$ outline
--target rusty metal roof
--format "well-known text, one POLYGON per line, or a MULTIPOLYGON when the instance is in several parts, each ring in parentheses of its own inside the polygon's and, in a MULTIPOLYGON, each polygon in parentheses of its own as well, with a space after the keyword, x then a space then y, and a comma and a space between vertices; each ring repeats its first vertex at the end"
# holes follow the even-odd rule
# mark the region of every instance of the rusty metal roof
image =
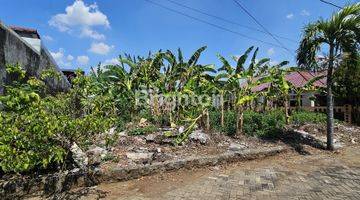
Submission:
MULTIPOLYGON (((286 75, 286 80, 290 82, 294 87, 299 88, 304 87, 308 82, 314 78, 319 76, 326 75, 326 71, 319 72, 301 71, 294 71, 296 72, 292 72, 286 75)), ((252 88, 252 91, 261 91, 268 88, 270 85, 270 83, 264 83, 252 88)), ((322 78, 322 79, 315 81, 313 85, 316 87, 326 87, 326 77, 322 78)))
POLYGON ((17 26, 9 26, 10 30, 11 29, 17 33, 21 35, 21 33, 26 34, 32 35, 32 38, 36 38, 40 39, 40 35, 39 35, 37 30, 35 29, 23 27, 17 26))

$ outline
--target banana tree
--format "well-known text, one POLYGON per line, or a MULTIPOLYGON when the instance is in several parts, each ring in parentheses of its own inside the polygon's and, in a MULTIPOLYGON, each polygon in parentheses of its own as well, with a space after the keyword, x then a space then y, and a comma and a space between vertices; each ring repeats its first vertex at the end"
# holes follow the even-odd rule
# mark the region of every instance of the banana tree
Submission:
MULTIPOLYGON (((218 71, 223 71, 217 77, 217 79, 225 79, 226 81, 225 86, 226 84, 227 91, 231 92, 234 97, 234 107, 236 108, 237 116, 236 134, 238 135, 242 133, 243 121, 243 112, 247 104, 251 104, 254 99, 258 97, 258 93, 251 89, 260 84, 258 77, 265 73, 268 67, 269 58, 260 59, 259 62, 256 58, 258 51, 258 47, 254 50, 249 66, 245 69, 245 63, 249 55, 255 47, 252 46, 246 50, 244 54, 239 57, 232 57, 236 62, 236 67, 232 67, 226 59, 220 55, 218 56, 223 65, 218 71)), ((223 119, 223 111, 222 113, 222 121, 223 119)))
MULTIPOLYGON (((184 59, 181 51, 179 48, 177 57, 169 50, 164 54, 163 59, 167 61, 168 65, 164 64, 164 75, 162 78, 162 83, 165 94, 171 94, 177 97, 191 93, 195 94, 199 94, 199 88, 201 81, 205 80, 210 78, 209 74, 214 71, 214 65, 201 65, 197 64, 202 52, 207 48, 204 46, 195 51, 188 61, 184 61, 184 59)), ((184 105, 180 105, 177 101, 176 106, 176 115, 179 120, 181 112, 186 109, 184 105)))
POLYGON ((283 67, 289 63, 288 61, 284 61, 269 69, 269 75, 265 79, 271 83, 270 90, 272 94, 272 95, 276 95, 277 97, 283 101, 285 115, 285 119, 287 124, 290 122, 289 109, 289 104, 290 94, 289 96, 290 88, 290 82, 286 80, 286 75, 292 71, 292 69, 290 68, 285 68, 283 67))

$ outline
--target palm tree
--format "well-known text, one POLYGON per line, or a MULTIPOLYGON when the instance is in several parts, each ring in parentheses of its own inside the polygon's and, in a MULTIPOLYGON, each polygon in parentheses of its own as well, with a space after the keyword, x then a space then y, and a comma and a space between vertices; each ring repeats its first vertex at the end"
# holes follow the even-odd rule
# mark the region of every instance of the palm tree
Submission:
POLYGON ((330 19, 326 20, 321 19, 314 23, 309 24, 305 27, 298 51, 297 52, 297 61, 300 66, 318 66, 316 62, 316 53, 322 50, 328 50, 327 75, 327 90, 326 88, 327 96, 327 147, 330 151, 334 149, 333 138, 334 127, 333 98, 332 88, 333 84, 333 74, 335 66, 335 58, 345 53, 354 54, 359 50, 360 32, 360 3, 356 3, 345 7, 341 10, 333 15, 330 19))

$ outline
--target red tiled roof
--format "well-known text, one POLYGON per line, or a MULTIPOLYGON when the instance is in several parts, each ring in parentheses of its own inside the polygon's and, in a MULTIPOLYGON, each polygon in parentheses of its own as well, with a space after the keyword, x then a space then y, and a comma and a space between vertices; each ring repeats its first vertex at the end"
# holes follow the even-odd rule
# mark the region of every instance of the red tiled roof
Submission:
MULTIPOLYGON (((326 71, 320 72, 298 71, 295 71, 297 72, 292 72, 287 75, 286 76, 286 80, 293 84, 294 86, 298 88, 303 87, 311 80, 316 77, 324 75, 326 75, 326 71)), ((269 87, 270 85, 270 83, 264 83, 252 88, 252 91, 261 91, 269 87)), ((322 78, 322 79, 315 81, 313 85, 316 87, 326 87, 326 77, 322 78)))
POLYGON ((40 40, 40 35, 38 33, 36 29, 22 27, 16 26, 9 26, 9 28, 18 33, 18 32, 32 34, 36 34, 36 35, 40 40))

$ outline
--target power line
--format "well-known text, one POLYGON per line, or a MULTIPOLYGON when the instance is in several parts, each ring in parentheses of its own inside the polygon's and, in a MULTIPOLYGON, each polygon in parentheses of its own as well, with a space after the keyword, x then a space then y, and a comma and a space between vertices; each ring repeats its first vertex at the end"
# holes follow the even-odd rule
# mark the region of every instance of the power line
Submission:
POLYGON ((241 37, 256 41, 266 44, 274 46, 281 48, 285 48, 283 47, 278 45, 270 42, 265 41, 252 37, 246 35, 236 31, 234 31, 225 27, 215 24, 199 18, 192 16, 177 10, 171 8, 158 3, 151 0, 143 0, 149 3, 153 4, 170 11, 181 15, 200 22, 214 27, 219 29, 225 31, 241 36, 241 37))
MULTIPOLYGON (((237 26, 245 28, 251 30, 270 35, 268 33, 262 30, 252 27, 241 24, 238 23, 232 20, 227 19, 222 17, 211 14, 208 13, 202 10, 192 7, 186 5, 175 1, 173 0, 165 0, 171 3, 175 4, 184 8, 197 12, 202 14, 216 19, 230 24, 237 25, 237 26)), ((296 43, 298 42, 294 40, 286 37, 274 34, 273 35, 279 38, 285 39, 292 42, 296 43)))
POLYGON ((260 23, 249 11, 236 0, 233 0, 236 4, 237 5, 249 16, 266 32, 283 48, 287 50, 287 51, 293 55, 295 54, 291 51, 280 42, 271 32, 267 30, 267 28, 260 23))
POLYGON ((332 6, 336 7, 340 9, 343 9, 343 7, 337 5, 331 2, 330 2, 323 0, 319 0, 322 2, 326 4, 328 4, 332 6))

